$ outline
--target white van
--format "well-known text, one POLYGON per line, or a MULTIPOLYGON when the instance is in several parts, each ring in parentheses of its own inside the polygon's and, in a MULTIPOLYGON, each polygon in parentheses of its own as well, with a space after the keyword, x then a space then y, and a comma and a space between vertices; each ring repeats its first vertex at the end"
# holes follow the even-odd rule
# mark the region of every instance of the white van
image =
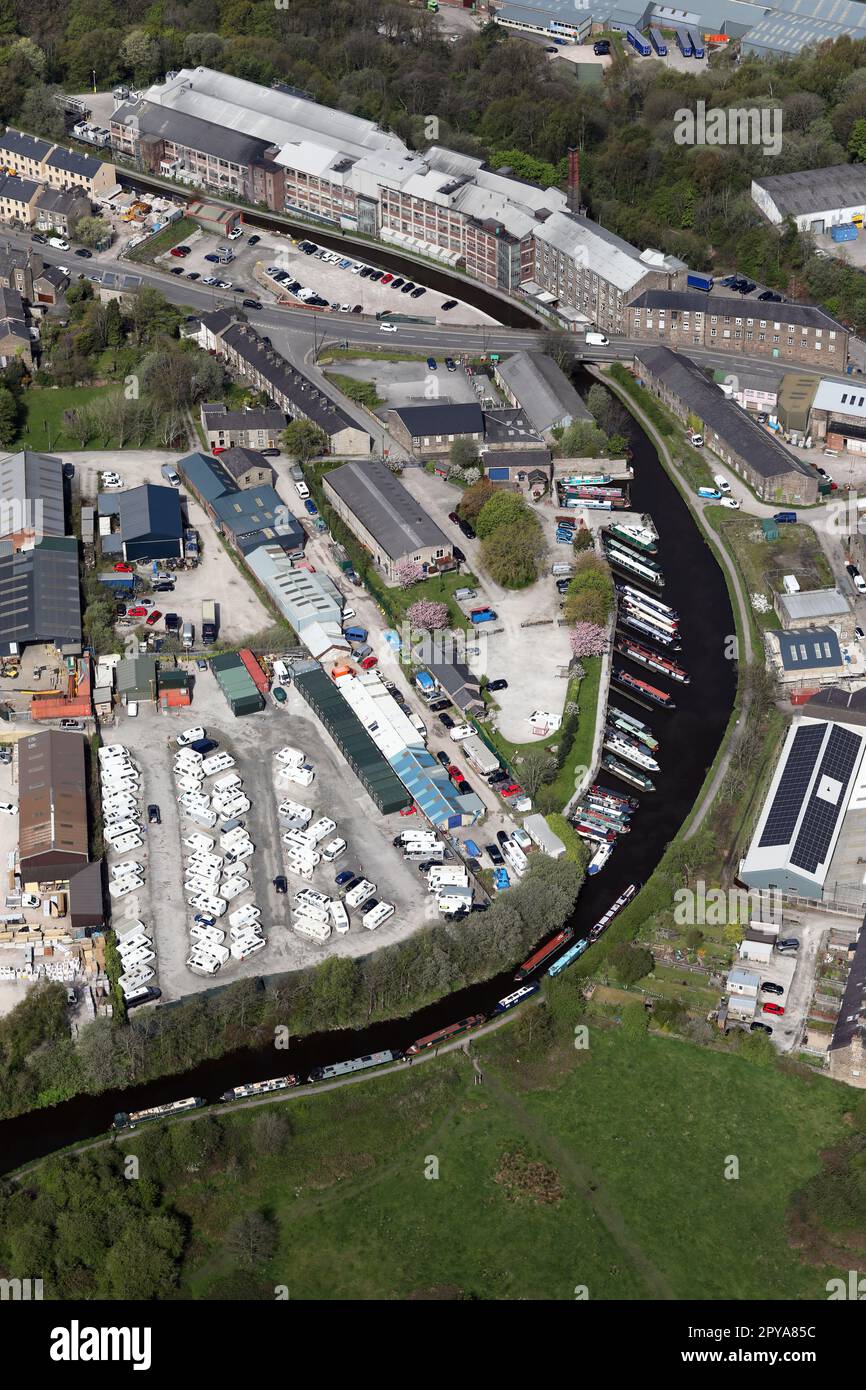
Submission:
POLYGON ((347 844, 345 840, 338 837, 329 842, 324 848, 321 853, 322 860, 327 863, 331 863, 341 856, 346 852, 347 844))
POLYGON ((349 932, 349 919, 343 904, 337 900, 332 900, 329 909, 332 924, 335 930, 339 934, 343 934, 349 932))
POLYGON ((609 342, 608 338, 603 333, 595 331, 587 331, 585 334, 585 343, 589 346, 607 346, 609 342))
POLYGON ((731 493, 731 487, 726 478, 721 475, 714 475, 713 480, 717 488, 723 495, 731 493))
POLYGON ((374 908, 362 915, 362 923, 364 927, 370 930, 375 930, 391 917, 394 913, 395 909, 393 905, 386 902, 379 902, 374 908))

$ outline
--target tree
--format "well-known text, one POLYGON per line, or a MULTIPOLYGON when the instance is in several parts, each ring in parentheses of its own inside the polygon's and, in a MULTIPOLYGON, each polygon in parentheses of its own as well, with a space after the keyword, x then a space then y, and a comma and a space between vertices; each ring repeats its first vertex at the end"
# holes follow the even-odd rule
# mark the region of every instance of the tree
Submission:
POLYGON ((19 404, 14 394, 7 387, 0 387, 0 447, 6 448, 10 447, 17 436, 19 416, 19 404))
POLYGON ((574 339, 566 332, 549 332, 544 335, 542 346, 542 351, 548 356, 567 374, 573 365, 574 361, 574 339))
POLYGON ((854 122, 847 144, 848 151, 859 161, 866 161, 866 118, 861 117, 854 122))
POLYGON ((499 527, 519 523, 526 517, 528 509, 522 498, 516 493, 497 488, 495 495, 491 496, 478 513, 476 529, 478 535, 482 540, 491 535, 499 527))
POLYGON ((62 87, 38 83, 28 88, 21 105, 20 122, 24 129, 55 140, 62 140, 65 133, 62 104, 54 98, 66 99, 62 87))
POLYGON ((569 638, 573 654, 577 658, 582 658, 602 655, 607 646, 607 636, 605 631, 602 627, 583 621, 574 626, 570 631, 569 638))
POLYGON ((292 1133, 290 1121, 287 1116, 274 1110, 266 1110, 253 1121, 251 1128, 251 1136, 256 1153, 267 1155, 279 1153, 284 1149, 292 1133))
POLYGON ((86 247, 94 247, 108 236, 110 232, 110 227, 107 221, 99 217, 87 216, 78 219, 73 226, 73 236, 86 247))
POLYGON ((568 593, 563 610, 566 621, 578 627, 582 624, 602 629, 606 624, 609 616, 610 604, 604 594, 593 589, 587 589, 574 593, 568 593))
POLYGON ((272 1222, 260 1212, 248 1211, 236 1219, 230 1228, 226 1240, 226 1247, 242 1266, 251 1267, 265 1262, 271 1258, 277 1246, 277 1232, 272 1222))
POLYGON ((482 478, 467 489, 457 509, 459 514, 466 520, 474 524, 480 512, 486 503, 499 489, 487 478, 482 478))
POLYGON ((604 453, 607 447, 607 436, 595 425, 583 420, 575 421, 564 430, 560 442, 560 451, 564 457, 585 458, 594 458, 604 453))
POLYGON ((592 532, 585 526, 575 528, 573 543, 573 549, 577 553, 593 549, 594 543, 592 532))
POLYGON ((463 469, 477 464, 479 455, 477 445, 474 440, 464 437, 457 437, 452 442, 449 456, 451 465, 456 468, 463 469))
POLYGON ((160 69, 160 45, 158 39, 150 35, 142 28, 134 28, 127 33, 121 45, 120 53, 121 59, 132 72, 138 85, 146 85, 153 81, 160 69))
POLYGON ((485 567, 493 580, 506 588, 523 588, 534 582, 538 574, 538 561, 546 546, 537 523, 534 529, 518 522, 511 525, 500 525, 482 542, 482 556, 485 567))
POLYGON ((404 557, 395 565, 395 575, 400 588, 407 589, 424 579, 424 570, 420 563, 404 557))
POLYGON ((295 419, 287 427, 283 434, 283 444, 287 452, 302 464, 328 452, 328 440, 325 432, 307 420, 295 419))
POLYGON ((529 796, 534 798, 542 785, 551 782, 556 774, 556 763, 552 755, 542 748, 530 749, 524 756, 519 769, 520 783, 529 796))
POLYGON ((428 600, 419 600, 411 605, 407 612, 407 618, 413 628, 429 631, 441 629, 447 625, 449 617, 448 607, 445 603, 428 600))
POLYGON ((619 981, 626 987, 631 987, 654 969, 654 960, 650 951, 645 948, 627 943, 618 943, 611 948, 609 955, 611 965, 619 981))

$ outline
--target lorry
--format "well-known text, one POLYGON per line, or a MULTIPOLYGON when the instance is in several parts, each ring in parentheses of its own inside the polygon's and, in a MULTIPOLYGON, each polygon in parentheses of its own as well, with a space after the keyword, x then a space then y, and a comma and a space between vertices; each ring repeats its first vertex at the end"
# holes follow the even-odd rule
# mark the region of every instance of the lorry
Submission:
POLYGON ((191 649, 194 644, 194 625, 189 622, 184 622, 182 632, 182 642, 185 649, 191 649))
POLYGON ((202 604, 202 624, 201 635, 204 644, 210 644, 215 641, 217 634, 217 624, 216 603, 211 600, 204 600, 202 604))
POLYGON ((690 272, 687 276, 687 287, 700 290, 708 293, 713 289, 714 279, 712 275, 708 274, 694 272, 690 272))

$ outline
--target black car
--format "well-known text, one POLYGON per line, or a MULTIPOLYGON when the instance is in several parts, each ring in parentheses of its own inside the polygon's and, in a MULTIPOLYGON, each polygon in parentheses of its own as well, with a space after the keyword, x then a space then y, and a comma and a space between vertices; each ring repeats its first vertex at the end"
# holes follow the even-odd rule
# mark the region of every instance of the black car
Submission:
POLYGON ((449 372, 453 372, 457 370, 457 366, 453 358, 449 356, 444 359, 446 368, 449 372))
POLYGON ((452 310, 457 304, 456 300, 450 299, 452 300, 445 301, 441 306, 444 311, 452 310))
POLYGON ((67 462, 63 464, 62 474, 63 472, 63 478, 70 481, 74 479, 75 475, 75 465, 67 462))
POLYGON ((74 253, 76 256, 87 259, 92 258, 92 253, 89 249, 83 248, 77 248, 74 253))
POLYGON ((466 557, 460 548, 455 545, 452 548, 452 553, 455 560, 459 563, 466 563, 466 557))
POLYGON ((758 301, 773 302, 779 303, 783 302, 783 296, 775 292, 767 290, 757 295, 758 301))
POLYGON ((186 277, 192 281, 198 280, 200 277, 200 273, 193 271, 186 273, 186 277))
POLYGON ((179 276, 185 273, 184 272, 182 266, 170 268, 170 273, 176 276, 179 276))
POLYGON ((445 698, 434 700, 429 706, 431 712, 438 713, 449 708, 451 701, 445 698))
POLYGON ((445 729, 449 730, 455 727, 455 721, 448 713, 439 713, 438 719, 445 729))
POLYGON ((488 683, 488 689, 492 692, 500 691, 508 688, 508 683, 507 679, 501 678, 488 683))
POLYGON ((116 603, 115 608, 116 616, 121 617, 125 616, 126 612, 126 605, 122 603, 116 603))
POLYGON ((358 314, 363 312, 363 307, 361 304, 357 304, 353 306, 352 313, 358 314))
POLYGON ((390 284, 390 289, 399 289, 403 286, 405 282, 403 277, 397 276, 392 281, 390 284))
POLYGON ((411 293, 411 298, 418 298, 426 294, 426 288, 418 286, 411 293))
POLYGON ((242 302, 242 307, 244 307, 259 311, 263 308, 262 303, 254 299, 246 298, 242 302))
POLYGON ((266 346, 271 347, 272 345, 271 339, 267 336, 263 336, 262 341, 266 346))
POLYGON ((191 750, 204 756, 214 751, 218 746, 217 741, 208 738, 205 738, 194 741, 190 746, 191 750))
POLYGON ((776 944, 779 951, 798 951, 800 947, 800 940, 795 938, 778 939, 776 944))
MULTIPOLYGON (((351 877, 343 884, 341 886, 345 893, 350 892, 362 882, 362 876, 357 875, 351 877)), ((397 845, 400 843, 399 838, 393 842, 397 845)))
POLYGON ((161 814, 159 806, 156 804, 149 804, 147 808, 148 822, 152 824, 161 824, 161 814))
POLYGON ((859 574, 859 570, 857 566, 849 562, 845 567, 848 573, 852 578, 859 574))
POLYGON ((503 846, 508 843, 510 837, 508 833, 504 831, 498 831, 496 837, 500 846, 503 846))
POLYGON ((467 539, 472 539, 476 538, 476 532, 473 526, 466 520, 462 518, 459 518, 457 523, 459 528, 467 539))
POLYGON ((372 274, 372 269, 366 266, 361 269, 360 274, 360 278, 369 278, 372 274))
POLYGON ((47 238, 38 233, 31 236, 31 241, 38 244, 47 244, 47 238))
POLYGON ((260 239, 261 239, 259 235, 255 234, 248 238, 248 246, 253 246, 259 243, 260 239))
POLYGON ((174 581, 160 581, 152 586, 153 592, 158 593, 170 593, 174 591, 175 585, 174 581))
POLYGON ((488 844, 484 847, 492 863, 496 866, 500 866, 504 864, 504 858, 498 846, 494 844, 488 844))
POLYGON ((261 454, 266 457, 279 457, 281 451, 277 448, 268 448, 260 450, 261 454))
POLYGON ((383 271, 374 269, 370 273, 370 279, 377 282, 380 281, 384 273, 383 271))
POLYGON ((440 749, 436 754, 437 758, 444 767, 450 766, 450 759, 448 753, 440 749))
POLYGON ((510 774, 504 769, 500 768, 499 770, 490 775, 487 779, 489 785, 494 786, 501 784, 502 782, 511 780, 510 774))
POLYGON ((401 288, 401 294, 411 293, 416 287, 414 283, 410 281, 406 281, 401 288))
POLYGON ((600 40, 594 43, 593 48, 594 54, 597 56, 604 56, 610 54, 610 41, 606 40, 600 40))
POLYGON ((756 1021, 750 1024, 750 1032, 762 1032, 769 1035, 772 1035, 773 1029, 767 1025, 756 1021))
POLYGON ((286 894, 288 891, 288 884, 286 876, 282 875, 278 875, 273 880, 273 885, 277 894, 286 894))
POLYGON ((784 994, 784 988, 780 985, 773 982, 767 981, 762 983, 761 987, 762 991, 771 994, 780 996, 784 994))

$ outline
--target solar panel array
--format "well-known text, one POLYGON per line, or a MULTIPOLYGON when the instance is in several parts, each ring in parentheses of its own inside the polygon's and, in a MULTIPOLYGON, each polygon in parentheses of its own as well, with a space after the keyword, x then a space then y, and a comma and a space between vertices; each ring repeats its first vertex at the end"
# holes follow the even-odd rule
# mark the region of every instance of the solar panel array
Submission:
POLYGON ((834 727, 831 733, 813 785, 812 792, 790 857, 791 863, 811 873, 825 860, 837 821, 846 804, 845 793, 862 747, 862 737, 846 729, 834 727), (815 794, 823 776, 830 777, 842 785, 837 802, 833 803, 815 794))
POLYGON ((793 834, 824 738, 826 724, 803 725, 797 730, 789 752, 788 758, 759 842, 759 847, 787 844, 793 834))

